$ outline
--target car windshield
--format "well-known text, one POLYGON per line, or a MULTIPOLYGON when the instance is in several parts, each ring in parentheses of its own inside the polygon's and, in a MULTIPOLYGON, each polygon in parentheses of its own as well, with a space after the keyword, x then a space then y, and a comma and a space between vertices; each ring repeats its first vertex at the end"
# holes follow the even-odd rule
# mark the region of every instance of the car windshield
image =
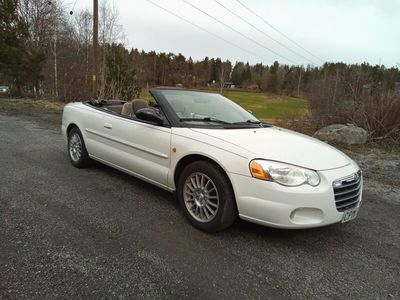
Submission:
POLYGON ((219 94, 214 93, 178 90, 166 90, 168 89, 160 91, 166 99, 180 120, 181 122, 206 123, 209 125, 227 125, 238 124, 245 125, 258 124, 261 122, 250 113, 235 103, 219 94))

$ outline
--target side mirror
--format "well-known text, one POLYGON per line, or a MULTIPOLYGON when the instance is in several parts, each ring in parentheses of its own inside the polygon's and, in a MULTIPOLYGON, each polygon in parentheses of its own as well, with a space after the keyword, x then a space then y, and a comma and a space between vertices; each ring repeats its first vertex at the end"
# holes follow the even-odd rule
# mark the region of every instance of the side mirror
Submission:
POLYGON ((164 121, 162 117, 152 108, 141 108, 143 109, 139 109, 135 114, 138 119, 154 123, 158 125, 160 125, 164 123, 164 121))

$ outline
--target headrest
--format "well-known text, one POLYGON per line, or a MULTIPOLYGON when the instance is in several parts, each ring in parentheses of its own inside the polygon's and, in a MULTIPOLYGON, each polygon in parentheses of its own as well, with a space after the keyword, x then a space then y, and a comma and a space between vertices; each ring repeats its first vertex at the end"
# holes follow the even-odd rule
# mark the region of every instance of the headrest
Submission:
POLYGON ((135 99, 132 101, 133 109, 133 113, 135 113, 140 109, 149 107, 148 102, 146 100, 140 99, 135 99))

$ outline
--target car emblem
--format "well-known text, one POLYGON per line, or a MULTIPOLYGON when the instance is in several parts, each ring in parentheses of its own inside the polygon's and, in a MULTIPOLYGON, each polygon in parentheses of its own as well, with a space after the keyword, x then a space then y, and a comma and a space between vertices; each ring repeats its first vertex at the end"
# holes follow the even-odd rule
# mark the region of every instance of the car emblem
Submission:
POLYGON ((349 176, 349 177, 342 181, 344 182, 341 183, 349 183, 353 181, 357 181, 359 178, 359 177, 358 173, 353 173, 353 174, 349 176))
POLYGON ((333 184, 334 188, 337 188, 342 186, 343 185, 354 182, 359 180, 360 176, 361 175, 357 172, 356 172, 344 178, 334 181, 333 184))

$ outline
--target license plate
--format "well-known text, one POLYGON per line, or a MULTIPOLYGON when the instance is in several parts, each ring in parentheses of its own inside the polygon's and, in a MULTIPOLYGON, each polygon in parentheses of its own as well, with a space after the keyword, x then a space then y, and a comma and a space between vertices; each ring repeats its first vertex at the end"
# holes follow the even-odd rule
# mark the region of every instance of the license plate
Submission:
POLYGON ((358 213, 358 208, 354 208, 349 210, 348 210, 343 213, 342 222, 342 223, 347 222, 355 218, 356 218, 356 217, 358 213))

